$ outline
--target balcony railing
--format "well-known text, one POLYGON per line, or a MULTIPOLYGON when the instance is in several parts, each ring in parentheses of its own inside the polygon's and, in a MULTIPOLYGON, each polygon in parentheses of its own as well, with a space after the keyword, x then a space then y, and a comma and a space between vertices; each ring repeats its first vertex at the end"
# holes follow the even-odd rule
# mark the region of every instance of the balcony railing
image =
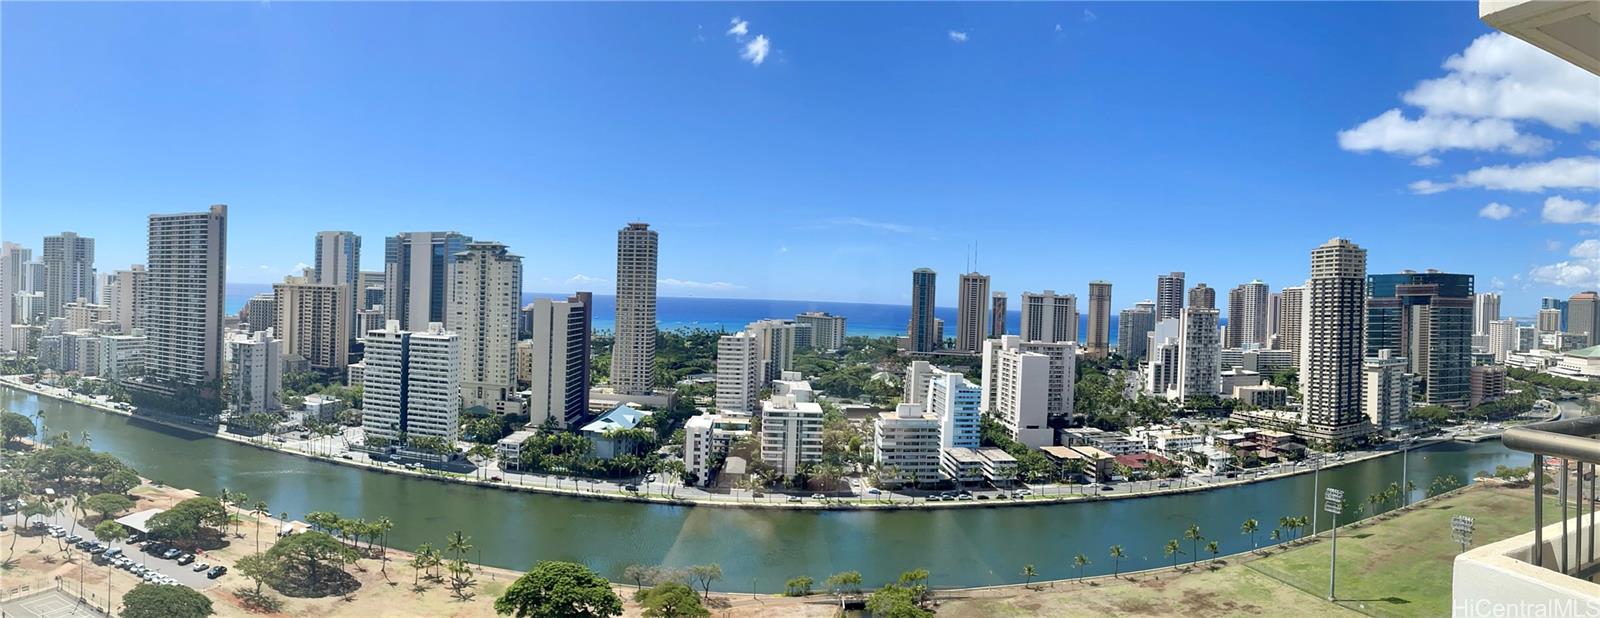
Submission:
POLYGON ((1535 498, 1533 509, 1533 543, 1529 562, 1536 566, 1551 568, 1564 574, 1588 579, 1590 567, 1595 561, 1596 522, 1597 474, 1600 470, 1600 441, 1594 437, 1600 434, 1600 417, 1584 417, 1540 423, 1507 429, 1503 437, 1504 445, 1511 449, 1532 454, 1535 498), (1560 508, 1559 552, 1554 560, 1546 560, 1544 505, 1544 487, 1546 480, 1546 464, 1549 457, 1558 458, 1557 486, 1560 508), (1588 506, 1588 523, 1584 522, 1584 506, 1588 506), (1577 510, 1576 517, 1569 517, 1569 508, 1577 510), (1585 481, 1587 481, 1589 498, 1585 499, 1585 481))

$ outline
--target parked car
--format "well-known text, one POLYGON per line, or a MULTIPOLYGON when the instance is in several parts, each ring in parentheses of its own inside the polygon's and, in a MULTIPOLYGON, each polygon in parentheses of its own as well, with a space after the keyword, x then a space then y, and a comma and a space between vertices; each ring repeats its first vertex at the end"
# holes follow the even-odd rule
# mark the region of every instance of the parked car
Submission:
POLYGON ((824 500, 828 497, 821 493, 814 493, 810 498, 817 500, 824 500))
POLYGON ((113 558, 122 556, 123 552, 122 548, 117 547, 113 547, 106 550, 105 553, 108 557, 113 557, 113 558))
POLYGON ((72 534, 65 537, 65 542, 72 544, 77 544, 84 540, 82 536, 76 534, 72 534))
POLYGON ((787 502, 794 503, 802 502, 802 498, 798 496, 788 496, 787 502))
POLYGON ((178 557, 177 562, 180 565, 185 565, 189 564, 193 562, 195 558, 192 554, 185 553, 178 557))
POLYGON ((168 559, 170 560, 178 557, 183 554, 178 550, 174 548, 170 548, 160 554, 163 559, 168 559))
POLYGON ((870 495, 881 495, 881 490, 877 488, 870 488, 865 492, 870 495))
POLYGON ((638 493, 640 489, 638 485, 634 484, 628 484, 623 487, 626 491, 638 493))
POLYGON ((207 577, 211 579, 215 579, 226 573, 228 569, 224 566, 219 565, 207 571, 207 577))
POLYGON ((202 572, 207 571, 211 566, 207 563, 202 562, 195 565, 192 569, 195 572, 202 572))

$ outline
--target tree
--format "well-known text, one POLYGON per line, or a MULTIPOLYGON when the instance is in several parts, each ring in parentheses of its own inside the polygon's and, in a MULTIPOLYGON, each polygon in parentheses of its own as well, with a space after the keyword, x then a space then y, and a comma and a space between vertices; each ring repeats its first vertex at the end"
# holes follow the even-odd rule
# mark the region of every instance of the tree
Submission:
POLYGON ((826 583, 830 590, 834 591, 835 595, 841 595, 846 592, 855 593, 859 593, 862 580, 861 574, 857 571, 852 570, 836 573, 827 578, 826 583))
POLYGON ((93 534, 96 539, 106 543, 110 543, 125 538, 127 534, 126 528, 115 521, 107 520, 99 523, 93 530, 93 534))
POLYGON ((1172 557, 1174 570, 1176 569, 1177 561, 1177 556, 1183 554, 1178 539, 1171 539, 1164 545, 1164 551, 1166 555, 1172 557))
POLYGON ((723 575, 722 569, 719 564, 713 563, 705 565, 696 565, 689 567, 689 572, 693 580, 698 583, 704 592, 704 596, 709 599, 709 587, 713 582, 721 579, 723 575))
POLYGON ((932 612, 921 608, 915 598, 915 592, 897 584, 890 584, 881 588, 868 597, 866 604, 867 608, 875 618, 927 618, 933 616, 932 612))
POLYGON ((926 599, 928 590, 927 583, 930 573, 925 569, 919 569, 903 572, 899 577, 898 584, 912 592, 913 600, 920 606, 926 599))
POLYGON ((23 415, 7 411, 0 413, 0 435, 5 442, 32 437, 36 431, 36 427, 31 419, 23 415))
POLYGON ((1031 580, 1038 575, 1036 568, 1033 564, 1025 564, 1021 573, 1025 578, 1025 588, 1031 586, 1031 580))
POLYGON ((334 591, 324 589, 324 584, 329 578, 344 574, 343 568, 357 559, 357 552, 323 532, 309 531, 279 539, 265 554, 278 565, 280 575, 278 579, 286 589, 279 590, 295 596, 321 596, 334 591))
POLYGON ((477 585, 472 576, 471 566, 464 560, 459 558, 448 563, 447 568, 450 574, 450 588, 453 595, 460 601, 470 600, 473 594, 468 591, 477 585))
POLYGON ((650 618, 685 618, 710 616, 709 611, 702 605, 700 597, 688 586, 679 582, 665 582, 648 589, 641 589, 635 595, 634 599, 643 609, 643 616, 650 618))
POLYGON ((260 530, 260 525, 263 519, 267 516, 269 512, 267 504, 263 501, 258 500, 254 505, 251 512, 254 517, 256 525, 256 552, 260 554, 260 543, 261 539, 260 530))
POLYGON ((611 588, 609 581, 580 564, 554 561, 541 561, 531 570, 514 581, 495 602, 494 607, 498 614, 526 618, 553 616, 577 618, 602 618, 622 615, 622 602, 611 588))
POLYGON ((814 580, 811 577, 803 575, 789 579, 786 583, 786 587, 785 596, 794 596, 803 597, 809 595, 814 584, 814 580))
POLYGON ((255 553, 243 557, 235 562, 235 569, 241 574, 255 582, 254 595, 259 598, 262 594, 262 586, 274 580, 280 573, 279 564, 265 554, 255 553))
POLYGON ((1114 579, 1118 578, 1120 574, 1120 560, 1126 556, 1123 547, 1120 545, 1112 545, 1110 548, 1110 555, 1114 561, 1114 579))
POLYGON ((116 470, 106 474, 100 478, 100 486, 103 491, 125 495, 134 488, 140 485, 141 481, 136 474, 128 470, 116 470))
POLYGON ((1079 553, 1073 559, 1074 566, 1078 572, 1078 579, 1081 583, 1083 567, 1090 564, 1090 560, 1085 554, 1079 553))
POLYGON ((193 543, 205 534, 209 528, 220 528, 228 523, 228 514, 218 499, 207 497, 197 497, 184 500, 173 507, 151 517, 148 522, 150 534, 154 538, 180 542, 193 543))
POLYGON ((418 586, 420 582, 420 573, 432 566, 432 559, 433 549, 430 543, 422 543, 414 553, 410 565, 414 570, 414 587, 418 586))
POLYGON ((129 510, 134 506, 133 501, 118 493, 104 493, 91 496, 82 501, 82 506, 88 510, 98 513, 102 520, 109 519, 111 515, 129 510))
POLYGON ((636 589, 643 590, 645 580, 652 577, 652 567, 636 563, 628 564, 624 569, 624 575, 625 579, 634 581, 636 589))
POLYGON ((1243 522, 1241 529, 1242 534, 1246 534, 1250 536, 1253 550, 1256 546, 1255 535, 1259 527, 1259 523, 1256 519, 1250 518, 1243 522))
POLYGON ((125 618, 203 618, 213 615, 212 603, 209 598, 187 586, 174 586, 140 583, 122 597, 123 608, 120 617, 125 618))
POLYGON ((1198 558, 1198 542, 1205 539, 1197 525, 1192 525, 1184 532, 1184 538, 1191 541, 1192 549, 1193 553, 1192 558, 1192 565, 1198 558))
POLYGON ((1207 546, 1205 547, 1206 551, 1212 555, 1214 561, 1220 552, 1219 543, 1213 540, 1208 542, 1207 546))

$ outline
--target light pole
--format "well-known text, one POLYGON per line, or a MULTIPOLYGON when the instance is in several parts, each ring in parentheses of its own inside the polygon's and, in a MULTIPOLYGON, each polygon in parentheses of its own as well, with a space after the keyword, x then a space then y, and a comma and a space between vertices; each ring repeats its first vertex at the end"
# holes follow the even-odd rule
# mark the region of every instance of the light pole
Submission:
POLYGON ((1339 513, 1343 511, 1343 491, 1329 487, 1325 492, 1323 508, 1329 512, 1332 516, 1330 559, 1330 578, 1328 596, 1328 601, 1333 602, 1335 598, 1336 573, 1337 539, 1337 522, 1339 513))
POLYGON ((1408 481, 1408 469, 1409 449, 1412 439, 1408 438, 1406 442, 1402 445, 1402 457, 1403 457, 1401 490, 1402 494, 1402 508, 1408 505, 1409 501, 1409 491, 1405 489, 1408 481))
POLYGON ((1318 494, 1321 493, 1320 486, 1320 478, 1321 456, 1319 455, 1314 461, 1314 484, 1313 497, 1312 534, 1314 538, 1318 533, 1318 512, 1315 503, 1318 494))

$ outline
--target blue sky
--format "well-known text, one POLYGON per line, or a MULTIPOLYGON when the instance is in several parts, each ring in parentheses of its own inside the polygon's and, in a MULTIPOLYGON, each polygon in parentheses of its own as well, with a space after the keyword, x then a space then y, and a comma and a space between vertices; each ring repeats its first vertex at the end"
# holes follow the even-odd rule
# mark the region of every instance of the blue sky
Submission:
POLYGON ((611 290, 616 228, 645 219, 662 232, 661 292, 672 295, 905 302, 912 268, 928 265, 941 273, 941 300, 951 302, 972 243, 996 290, 1085 292, 1089 279, 1111 279, 1118 308, 1152 295, 1156 274, 1177 269, 1222 290, 1258 277, 1276 289, 1305 279, 1309 250, 1332 236, 1348 236, 1369 250, 1369 272, 1432 268, 1478 274, 1480 289, 1504 288, 1506 313, 1532 315, 1539 297, 1600 286, 1600 203, 1600 81, 1482 25, 1474 3, 990 4, 164 4, 4 3, 0 53, 0 236, 37 248, 43 235, 69 229, 96 238, 102 271, 144 261, 144 215, 230 204, 230 282, 269 283, 309 261, 315 231, 350 228, 365 237, 364 268, 380 268, 383 237, 400 231, 452 229, 507 244, 524 257, 528 291, 611 290))

